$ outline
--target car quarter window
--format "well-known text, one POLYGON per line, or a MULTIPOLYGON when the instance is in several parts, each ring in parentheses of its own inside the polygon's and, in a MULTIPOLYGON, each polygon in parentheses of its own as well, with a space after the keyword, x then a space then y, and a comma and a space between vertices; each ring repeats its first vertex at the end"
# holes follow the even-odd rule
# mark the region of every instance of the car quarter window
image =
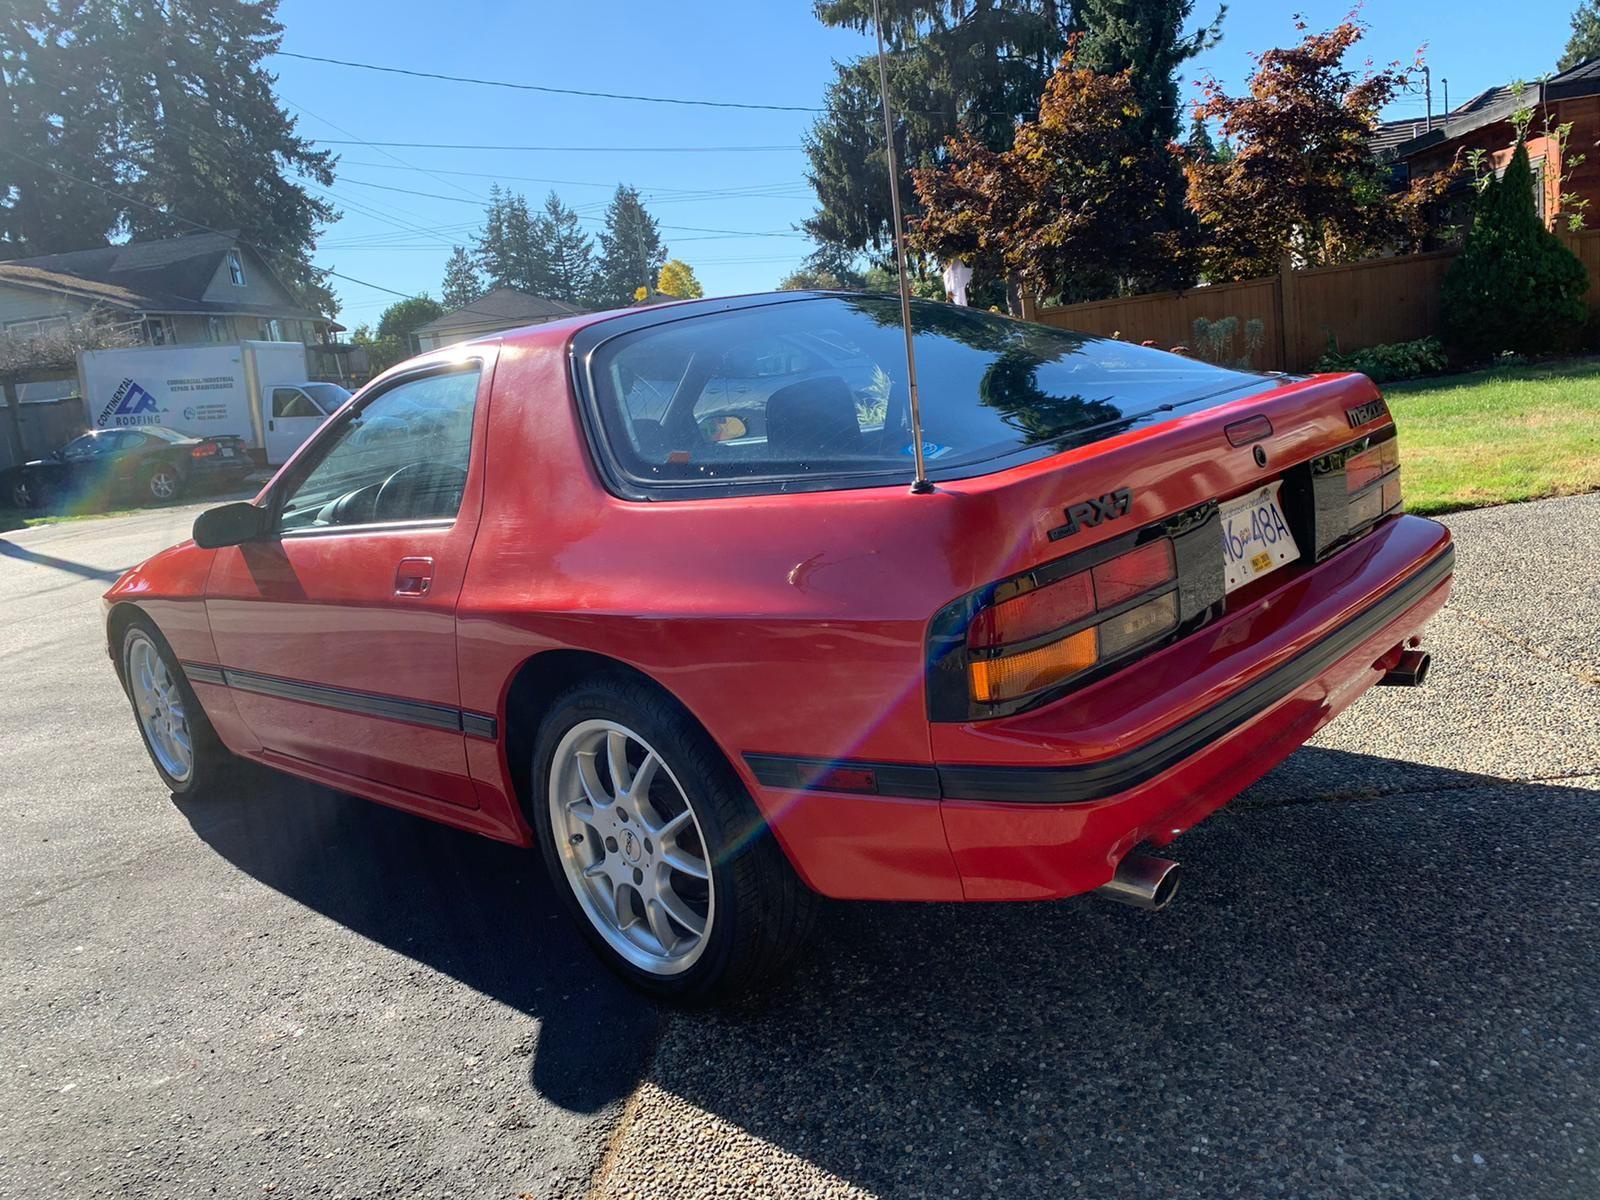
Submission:
POLYGON ((324 415, 314 402, 300 388, 290 387, 278 387, 273 390, 272 399, 273 419, 304 417, 320 418, 324 415))
POLYGON ((314 450, 310 466, 292 477, 280 508, 279 529, 285 533, 379 523, 453 518, 459 510, 468 469, 479 375, 473 368, 430 375, 398 383, 368 401, 329 429, 314 450))

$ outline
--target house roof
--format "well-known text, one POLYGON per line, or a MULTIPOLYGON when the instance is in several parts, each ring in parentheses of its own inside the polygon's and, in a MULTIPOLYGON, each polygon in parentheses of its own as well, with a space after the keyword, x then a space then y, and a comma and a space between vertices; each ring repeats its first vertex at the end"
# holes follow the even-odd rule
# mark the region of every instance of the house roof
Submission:
POLYGON ((1434 120, 1432 131, 1426 129, 1426 121, 1414 118, 1382 123, 1367 142, 1372 153, 1385 159, 1400 159, 1447 142, 1479 128, 1509 119, 1519 106, 1600 94, 1600 56, 1579 63, 1542 81, 1522 85, 1520 98, 1517 85, 1510 83, 1486 89, 1434 120))
POLYGON ((459 332, 487 328, 508 328, 571 316, 584 311, 560 301, 507 287, 498 287, 466 305, 413 329, 414 334, 459 332))
POLYGON ((236 314, 321 320, 320 315, 295 305, 208 301, 202 298, 229 251, 239 245, 235 232, 193 234, 0 262, 0 283, 60 293, 114 306, 153 312, 228 315, 236 314))

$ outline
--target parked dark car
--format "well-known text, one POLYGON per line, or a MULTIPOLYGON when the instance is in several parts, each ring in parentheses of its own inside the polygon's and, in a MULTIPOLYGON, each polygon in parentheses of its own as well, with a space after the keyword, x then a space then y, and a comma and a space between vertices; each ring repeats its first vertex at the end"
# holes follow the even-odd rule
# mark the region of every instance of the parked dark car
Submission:
POLYGON ((158 425, 91 431, 76 438, 44 459, 31 461, 0 473, 4 496, 17 508, 33 508, 61 500, 99 504, 119 499, 162 502, 173 500, 190 487, 237 487, 255 466, 241 438, 230 435, 197 438, 158 425))

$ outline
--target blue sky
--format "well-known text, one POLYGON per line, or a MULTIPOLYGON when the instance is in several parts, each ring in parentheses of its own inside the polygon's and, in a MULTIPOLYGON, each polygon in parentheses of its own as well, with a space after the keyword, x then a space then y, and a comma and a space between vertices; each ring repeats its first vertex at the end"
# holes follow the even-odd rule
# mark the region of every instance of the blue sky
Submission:
MULTIPOLYGON (((356 142, 426 142, 549 147, 781 147, 746 151, 457 150, 344 144, 333 197, 346 214, 322 238, 317 263, 401 292, 437 291, 451 242, 468 242, 491 183, 498 180, 539 202, 552 187, 596 229, 605 203, 619 180, 639 187, 660 222, 671 253, 693 264, 709 295, 769 289, 804 256, 809 244, 792 229, 813 208, 799 145, 812 114, 685 107, 545 94, 396 76, 280 57, 272 60, 281 96, 308 137, 356 142)), ((805 2, 752 4, 747 0, 523 5, 460 0, 446 6, 414 0, 281 0, 285 50, 453 74, 581 89, 803 106, 816 106, 831 75, 830 61, 866 51, 866 37, 821 26, 805 2)), ((1454 105, 1487 86, 1549 70, 1566 42, 1573 0, 1525 0, 1513 7, 1484 0, 1370 0, 1361 14, 1372 30, 1360 47, 1377 63, 1410 58, 1423 44, 1433 72, 1435 112, 1441 109, 1444 78, 1454 105)), ((1189 65, 1189 81, 1208 71, 1238 91, 1250 72, 1250 53, 1293 40, 1292 12, 1298 7, 1315 29, 1337 23, 1351 8, 1347 2, 1231 0, 1220 45, 1189 65)), ((373 320, 395 296, 338 279, 345 325, 373 320)), ((1389 115, 1423 117, 1421 94, 1399 100, 1389 115)), ((1198 0, 1196 17, 1215 12, 1198 0)))

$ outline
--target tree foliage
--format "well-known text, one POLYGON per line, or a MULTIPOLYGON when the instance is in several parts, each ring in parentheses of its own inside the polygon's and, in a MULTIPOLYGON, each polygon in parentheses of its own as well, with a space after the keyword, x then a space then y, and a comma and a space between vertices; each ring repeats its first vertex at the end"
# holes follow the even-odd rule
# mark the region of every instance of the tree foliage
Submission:
POLYGON ((464 247, 458 245, 453 247, 452 252, 446 264, 442 286, 442 302, 447 311, 464 307, 480 297, 484 292, 483 284, 473 260, 464 247))
POLYGON ((543 209, 534 222, 535 260, 539 269, 539 285, 533 289, 536 293, 579 307, 587 305, 594 290, 595 270, 592 239, 581 229, 578 216, 553 191, 548 194, 543 209))
POLYGON ((507 287, 581 306, 587 305, 594 287, 595 275, 592 240, 581 229, 577 215, 552 190, 539 213, 531 213, 524 196, 492 185, 482 228, 473 240, 476 268, 491 287, 507 287))
POLYGON ((337 215, 330 201, 312 192, 332 185, 335 159, 300 136, 273 91, 274 78, 264 64, 282 41, 275 0, 216 0, 202 5, 158 0, 17 0, 0 6, 0 131, 0 258, 102 246, 115 236, 154 238, 192 232, 199 226, 233 231, 256 249, 305 304, 331 316, 338 309, 324 276, 310 261, 317 233, 337 215))
POLYGON ((1593 57, 1600 56, 1600 0, 1582 0, 1573 14, 1571 20, 1571 34, 1558 64, 1558 69, 1565 70, 1593 57))
POLYGON ((1473 221, 1462 248, 1445 277, 1441 295, 1447 338, 1459 351, 1480 358, 1508 351, 1527 354, 1566 350, 1574 346, 1588 313, 1584 298, 1589 282, 1584 266, 1540 220, 1534 198, 1535 183, 1525 142, 1519 140, 1501 178, 1489 175, 1477 197, 1473 221))
POLYGON ((915 170, 915 185, 926 214, 915 226, 913 243, 940 259, 960 258, 993 274, 1018 278, 1043 295, 1077 294, 1138 287, 1142 281, 1165 273, 1184 251, 1176 231, 1160 221, 1163 196, 1160 177, 1140 150, 1140 110, 1130 70, 1103 75, 1078 64, 1075 45, 1069 45, 1044 91, 1038 119, 1018 126, 1012 148, 997 152, 968 136, 951 140, 948 166, 915 170))
MULTIPOLYGON (((885 0, 883 5, 897 156, 904 167, 942 163, 946 142, 960 132, 995 150, 1007 148, 1016 122, 1034 114, 1041 89, 1065 43, 1067 15, 1062 0, 1019 0, 1001 5, 988 0, 885 0)), ((815 240, 854 252, 871 252, 884 263, 892 253, 892 215, 875 57, 869 56, 839 64, 825 98, 825 109, 803 141, 819 208, 803 227, 815 240)), ((872 0, 817 0, 815 13, 826 25, 872 31, 872 0)), ((905 211, 915 215, 918 202, 906 173, 897 182, 905 211)))
POLYGON ((446 311, 441 304, 425 294, 395 302, 382 311, 375 332, 364 324, 353 331, 351 342, 366 349, 370 368, 374 375, 412 356, 411 335, 420 326, 442 315, 446 311))
POLYGON ((661 268, 655 289, 661 294, 684 299, 700 299, 704 294, 702 287, 689 264, 677 259, 669 259, 661 268))
POLYGON ((1395 64, 1379 70, 1346 67, 1345 56, 1366 32, 1360 23, 1349 20, 1324 33, 1308 33, 1298 45, 1261 54, 1244 97, 1229 97, 1215 80, 1206 80, 1197 116, 1217 122, 1231 153, 1208 160, 1185 154, 1189 203, 1200 221, 1202 262, 1213 278, 1239 278, 1274 273, 1285 254, 1301 265, 1314 266, 1352 261, 1394 246, 1413 246, 1426 232, 1455 172, 1449 170, 1415 181, 1405 193, 1390 194, 1382 168, 1369 153, 1366 140, 1378 124, 1378 112, 1408 80, 1395 64))
POLYGON ((651 286, 667 259, 667 250, 662 241, 658 224, 645 207, 637 189, 620 183, 606 210, 604 227, 598 235, 599 246, 593 288, 593 301, 598 308, 626 306, 631 303, 638 288, 651 286))

